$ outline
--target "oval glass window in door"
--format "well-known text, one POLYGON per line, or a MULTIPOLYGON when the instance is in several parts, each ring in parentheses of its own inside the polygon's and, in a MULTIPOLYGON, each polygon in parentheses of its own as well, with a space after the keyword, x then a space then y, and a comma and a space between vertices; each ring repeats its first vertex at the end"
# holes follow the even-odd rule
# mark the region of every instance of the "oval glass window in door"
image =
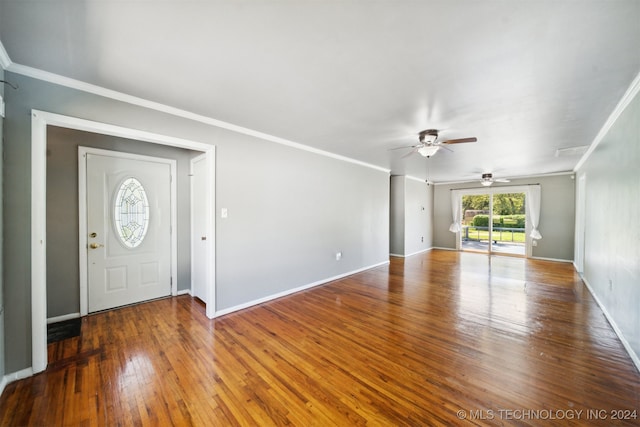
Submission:
POLYGON ((146 192, 143 186, 136 178, 131 177, 125 179, 118 190, 115 200, 114 218, 116 231, 122 243, 127 247, 134 248, 140 245, 144 239, 148 229, 150 209, 146 192))

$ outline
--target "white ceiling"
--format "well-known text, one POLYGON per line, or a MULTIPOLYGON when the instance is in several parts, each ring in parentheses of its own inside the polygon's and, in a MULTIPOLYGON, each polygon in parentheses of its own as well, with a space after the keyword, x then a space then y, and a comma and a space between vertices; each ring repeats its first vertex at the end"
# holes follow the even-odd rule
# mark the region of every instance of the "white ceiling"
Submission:
POLYGON ((393 174, 406 174, 438 182, 478 179, 482 172, 494 172, 495 177, 514 177, 570 171, 580 159, 579 155, 555 157, 556 149, 590 144, 640 70, 640 0, 466 1, 364 1, 258 0, 232 1, 0 0, 0 39, 13 63, 35 68, 111 89, 391 169, 393 174), (444 129, 444 138, 476 136, 478 143, 449 146, 454 152, 441 151, 428 160, 417 155, 402 159, 406 151, 388 149, 416 143, 418 131, 428 128, 444 129))

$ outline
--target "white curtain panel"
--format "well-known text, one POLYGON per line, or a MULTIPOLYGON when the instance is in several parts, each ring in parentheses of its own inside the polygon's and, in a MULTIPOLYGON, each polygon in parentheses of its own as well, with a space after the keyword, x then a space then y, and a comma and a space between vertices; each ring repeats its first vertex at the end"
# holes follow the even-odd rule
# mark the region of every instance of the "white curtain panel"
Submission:
POLYGON ((539 185, 528 185, 526 193, 526 211, 527 219, 531 225, 531 231, 529 235, 531 238, 536 240, 543 239, 538 229, 540 213, 541 195, 541 190, 539 185))
POLYGON ((458 191, 451 191, 452 214, 453 218, 453 222, 448 230, 454 233, 461 231, 461 193, 458 191))

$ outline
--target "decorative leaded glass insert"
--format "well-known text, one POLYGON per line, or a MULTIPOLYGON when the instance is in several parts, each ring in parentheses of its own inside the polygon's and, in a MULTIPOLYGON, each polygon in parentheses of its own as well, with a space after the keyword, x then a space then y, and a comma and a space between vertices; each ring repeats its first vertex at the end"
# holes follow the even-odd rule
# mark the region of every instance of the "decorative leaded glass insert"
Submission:
POLYGON ((137 179, 133 178, 127 178, 121 185, 115 198, 115 211, 114 215, 116 231, 122 242, 126 246, 130 248, 135 248, 141 244, 147 232, 149 221, 149 204, 145 189, 137 179))

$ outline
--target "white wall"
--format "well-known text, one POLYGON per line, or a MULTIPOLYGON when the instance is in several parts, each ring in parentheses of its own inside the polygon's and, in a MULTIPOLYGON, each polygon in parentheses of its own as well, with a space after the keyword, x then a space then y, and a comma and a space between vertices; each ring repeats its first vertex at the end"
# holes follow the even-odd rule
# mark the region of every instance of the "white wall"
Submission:
POLYGON ((594 151, 578 171, 578 178, 586 174, 586 189, 584 278, 621 336, 640 370, 640 142, 640 97, 636 92, 635 97, 622 113, 594 151))

